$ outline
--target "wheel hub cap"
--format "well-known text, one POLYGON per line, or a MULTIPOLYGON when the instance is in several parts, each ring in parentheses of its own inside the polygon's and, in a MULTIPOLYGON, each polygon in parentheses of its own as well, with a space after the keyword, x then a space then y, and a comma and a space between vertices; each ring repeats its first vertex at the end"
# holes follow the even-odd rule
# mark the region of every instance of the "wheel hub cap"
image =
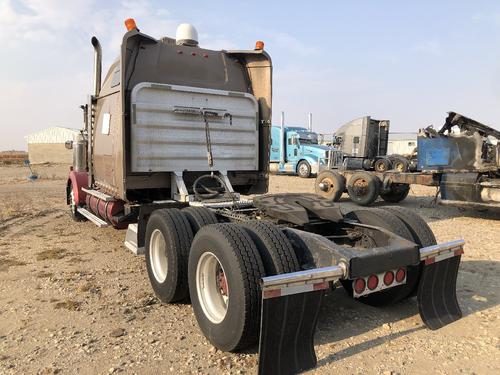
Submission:
POLYGON ((230 295, 230 287, 223 267, 216 255, 210 252, 205 252, 199 259, 196 271, 196 284, 198 300, 205 315, 210 321, 217 324, 223 321, 227 313, 230 295))
POLYGON ((166 253, 166 243, 163 235, 159 229, 155 229, 151 236, 149 254, 150 252, 150 258, 151 268, 154 276, 158 283, 163 283, 166 278, 168 270, 168 259, 166 253))
POLYGON ((353 185, 353 189, 356 196, 362 196, 366 195, 368 189, 368 185, 366 180, 362 179, 358 179, 360 180, 355 181, 353 185))

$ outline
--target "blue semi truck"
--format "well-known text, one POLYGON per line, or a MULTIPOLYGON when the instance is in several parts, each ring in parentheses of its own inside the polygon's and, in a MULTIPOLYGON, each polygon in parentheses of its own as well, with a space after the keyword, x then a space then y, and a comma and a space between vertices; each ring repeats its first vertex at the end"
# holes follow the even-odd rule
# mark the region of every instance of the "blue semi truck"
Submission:
POLYGON ((318 135, 309 129, 302 127, 281 126, 272 126, 271 136, 272 140, 270 155, 270 168, 271 172, 275 172, 296 174, 303 178, 307 178, 323 169, 329 169, 334 165, 342 164, 342 155, 335 147, 320 145, 318 141, 318 135))

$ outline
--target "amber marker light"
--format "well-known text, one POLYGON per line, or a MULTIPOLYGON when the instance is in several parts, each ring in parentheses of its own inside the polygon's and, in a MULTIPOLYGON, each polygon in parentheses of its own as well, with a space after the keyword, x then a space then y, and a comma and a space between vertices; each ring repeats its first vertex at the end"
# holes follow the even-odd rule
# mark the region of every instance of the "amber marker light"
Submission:
POLYGON ((129 18, 124 21, 126 22, 124 22, 127 29, 127 31, 134 30, 132 29, 137 29, 136 23, 134 19, 133 18, 129 18))
POLYGON ((256 41, 255 46, 255 50, 263 50, 264 48, 264 42, 262 41, 256 41))

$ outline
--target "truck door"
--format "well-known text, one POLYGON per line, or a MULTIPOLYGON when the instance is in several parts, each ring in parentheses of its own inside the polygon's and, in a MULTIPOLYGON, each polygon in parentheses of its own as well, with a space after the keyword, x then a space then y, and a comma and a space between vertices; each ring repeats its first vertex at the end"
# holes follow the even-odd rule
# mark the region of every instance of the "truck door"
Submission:
POLYGON ((295 134, 293 134, 287 137, 287 148, 286 152, 287 160, 288 162, 292 162, 296 161, 299 157, 299 151, 298 136, 295 134))

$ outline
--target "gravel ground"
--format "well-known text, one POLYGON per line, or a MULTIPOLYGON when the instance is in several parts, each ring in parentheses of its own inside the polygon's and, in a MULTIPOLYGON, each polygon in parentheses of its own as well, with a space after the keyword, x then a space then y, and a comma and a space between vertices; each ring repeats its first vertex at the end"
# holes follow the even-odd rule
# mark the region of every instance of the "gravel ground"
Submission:
MULTIPOLYGON (((126 251, 122 244, 125 232, 109 228, 99 229, 89 222, 77 223, 69 219, 64 201, 66 168, 54 166, 34 166, 42 178, 34 182, 24 179, 28 174, 24 167, 0 167, 0 374, 34 373, 45 374, 63 373, 94 374, 123 373, 151 374, 166 373, 256 373, 257 357, 255 347, 240 355, 216 351, 200 333, 190 305, 161 305, 154 296, 148 282, 143 258, 126 251)), ((438 206, 433 203, 434 188, 413 187, 410 195, 401 205, 413 209, 425 218, 440 242, 463 237, 467 243, 458 278, 458 296, 465 318, 437 331, 428 331, 420 320, 414 298, 387 308, 373 308, 349 299, 341 288, 329 293, 321 310, 316 337, 318 367, 309 373, 388 374, 492 374, 500 373, 499 336, 500 222, 498 213, 438 206)), ((313 181, 285 176, 271 176, 270 192, 313 192, 313 181)), ((354 207, 345 199, 343 206, 347 210, 354 207)))

